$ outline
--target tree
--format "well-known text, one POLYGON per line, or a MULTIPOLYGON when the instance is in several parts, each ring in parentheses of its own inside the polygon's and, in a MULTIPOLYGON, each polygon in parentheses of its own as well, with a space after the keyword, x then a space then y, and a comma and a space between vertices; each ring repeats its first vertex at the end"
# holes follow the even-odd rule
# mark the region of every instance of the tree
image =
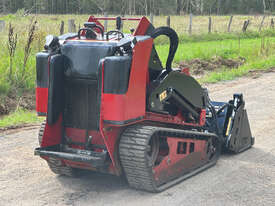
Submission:
POLYGON ((182 9, 182 0, 176 0, 176 14, 179 15, 180 15, 180 13, 182 9))
POLYGON ((13 13, 20 9, 24 9, 33 13, 63 14, 70 13, 92 14, 108 12, 109 14, 120 15, 124 14, 139 15, 148 15, 153 12, 156 15, 171 15, 175 14, 180 15, 183 11, 186 13, 193 13, 199 15, 220 14, 218 15, 229 14, 240 14, 263 13, 268 11, 272 12, 275 8, 275 0, 0 0, 0 13, 13 13))

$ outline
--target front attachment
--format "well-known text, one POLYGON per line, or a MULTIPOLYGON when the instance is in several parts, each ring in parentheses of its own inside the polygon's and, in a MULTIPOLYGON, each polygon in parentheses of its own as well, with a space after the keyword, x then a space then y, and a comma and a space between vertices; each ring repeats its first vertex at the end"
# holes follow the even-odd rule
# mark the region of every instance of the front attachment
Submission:
POLYGON ((223 112, 222 110, 218 111, 218 115, 217 113, 219 120, 224 119, 223 129, 222 129, 224 140, 224 147, 225 151, 230 151, 235 153, 239 153, 249 148, 253 145, 255 140, 251 133, 248 117, 245 107, 245 103, 243 100, 243 95, 241 94, 234 94, 234 99, 230 101, 227 105, 227 108, 224 107, 223 112))

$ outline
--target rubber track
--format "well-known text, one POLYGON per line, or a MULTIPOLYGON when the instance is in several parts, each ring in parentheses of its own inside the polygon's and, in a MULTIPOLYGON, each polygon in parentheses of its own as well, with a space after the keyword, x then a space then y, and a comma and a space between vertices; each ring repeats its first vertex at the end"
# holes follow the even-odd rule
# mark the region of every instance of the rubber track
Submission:
MULTIPOLYGON (((147 153, 150 149, 148 144, 152 136, 156 134, 159 136, 164 136, 181 137, 199 139, 204 139, 208 137, 217 137, 215 134, 198 132, 173 129, 153 127, 149 126, 135 125, 137 126, 132 126, 126 129, 124 133, 122 134, 119 146, 119 153, 121 162, 127 179, 130 186, 136 189, 143 190, 151 192, 158 192, 162 191, 171 186, 199 172, 188 175, 184 178, 169 182, 159 187, 156 186, 152 171, 152 167, 147 160, 147 153)), ((203 166, 200 171, 205 169, 215 164, 217 162, 215 161, 209 165, 203 166)))
MULTIPOLYGON (((62 165, 62 162, 60 160, 53 158, 49 158, 49 160, 47 162, 49 167, 53 173, 60 175, 65 175, 71 177, 75 177, 76 175, 76 169, 62 165)), ((39 145, 41 146, 43 136, 46 125, 46 120, 44 120, 41 125, 40 130, 39 128, 38 139, 39 145)))
POLYGON ((52 172, 59 175, 63 175, 71 177, 75 177, 76 175, 76 170, 73 168, 66 166, 62 165, 62 164, 61 160, 53 158, 49 158, 48 162, 47 160, 48 165, 52 172))
POLYGON ((38 138, 39 146, 41 146, 43 136, 46 125, 46 120, 44 120, 41 124, 38 135, 38 138))

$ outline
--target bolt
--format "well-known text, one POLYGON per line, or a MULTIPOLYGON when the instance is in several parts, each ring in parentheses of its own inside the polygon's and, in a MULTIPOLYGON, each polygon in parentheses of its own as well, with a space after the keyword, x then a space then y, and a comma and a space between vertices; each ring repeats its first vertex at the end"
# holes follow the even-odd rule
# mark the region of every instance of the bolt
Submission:
POLYGON ((167 165, 169 165, 171 162, 170 158, 168 157, 167 161, 167 165))

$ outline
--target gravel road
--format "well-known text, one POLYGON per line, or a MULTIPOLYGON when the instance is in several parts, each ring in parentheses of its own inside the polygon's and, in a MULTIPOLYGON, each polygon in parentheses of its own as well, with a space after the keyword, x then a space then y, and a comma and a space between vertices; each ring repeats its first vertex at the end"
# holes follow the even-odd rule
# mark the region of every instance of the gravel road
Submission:
POLYGON ((136 205, 140 206, 153 205, 230 205, 275 205, 275 72, 264 74, 257 78, 248 77, 232 81, 208 86, 212 99, 226 101, 231 98, 234 92, 242 92, 244 95, 253 134, 256 138, 256 143, 253 148, 239 155, 226 155, 221 157, 216 166, 159 194, 153 194, 134 190, 129 188, 125 180, 113 176, 94 173, 84 173, 82 177, 73 179, 56 175, 50 172, 45 161, 33 155, 34 148, 38 146, 37 139, 37 128, 29 128, 6 134, 0 134, 0 206, 13 205, 86 205, 136 205))

